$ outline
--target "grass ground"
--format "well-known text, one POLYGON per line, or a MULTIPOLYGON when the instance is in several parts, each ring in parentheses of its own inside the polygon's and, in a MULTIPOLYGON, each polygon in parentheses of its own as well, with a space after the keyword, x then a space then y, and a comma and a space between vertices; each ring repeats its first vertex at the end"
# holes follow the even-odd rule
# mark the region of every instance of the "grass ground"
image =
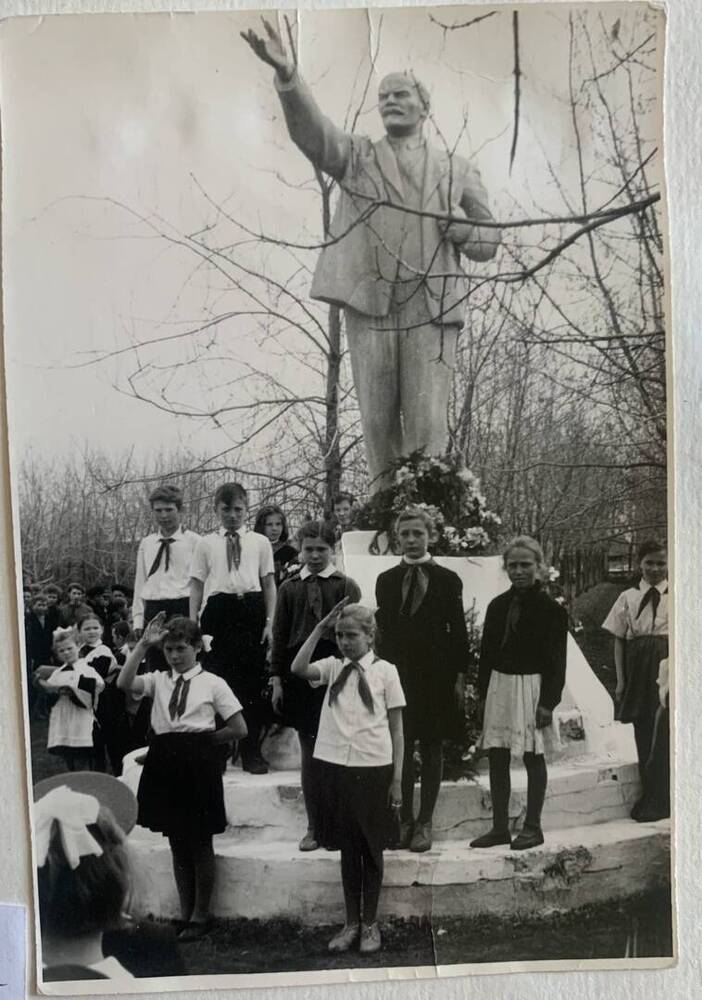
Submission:
POLYGON ((206 939, 182 946, 182 955, 190 975, 252 973, 378 967, 395 967, 552 960, 616 959, 625 957, 627 949, 637 957, 671 956, 672 952, 670 893, 662 891, 625 902, 610 903, 564 915, 540 916, 538 921, 499 920, 490 918, 441 920, 432 926, 426 921, 395 921, 382 924, 384 946, 382 952, 364 958, 355 952, 335 956, 328 953, 326 944, 337 928, 320 927, 310 928, 282 921, 264 922, 221 922, 206 939))

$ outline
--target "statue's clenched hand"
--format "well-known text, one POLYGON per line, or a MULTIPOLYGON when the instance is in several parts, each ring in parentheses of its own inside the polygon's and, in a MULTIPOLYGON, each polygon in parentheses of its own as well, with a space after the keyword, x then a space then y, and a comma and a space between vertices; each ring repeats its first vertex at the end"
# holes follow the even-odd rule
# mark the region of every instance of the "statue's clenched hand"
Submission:
POLYGON ((267 38, 263 38, 250 29, 245 32, 241 32, 241 36, 261 60, 274 68, 280 79, 286 82, 290 80, 294 72, 295 67, 292 59, 288 54, 279 34, 270 22, 263 18, 262 19, 267 38))

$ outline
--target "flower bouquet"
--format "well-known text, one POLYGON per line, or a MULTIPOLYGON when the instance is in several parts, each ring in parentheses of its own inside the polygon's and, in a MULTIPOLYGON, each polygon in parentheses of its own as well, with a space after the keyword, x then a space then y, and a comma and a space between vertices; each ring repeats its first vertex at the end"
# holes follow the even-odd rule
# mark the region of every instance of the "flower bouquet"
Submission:
POLYGON ((430 548, 435 555, 464 556, 484 554, 495 549, 501 524, 499 516, 488 509, 477 477, 466 468, 461 459, 454 456, 427 456, 420 450, 399 459, 391 467, 391 484, 373 495, 357 512, 354 525, 361 529, 375 529, 376 534, 370 548, 372 553, 397 552, 394 530, 395 519, 402 510, 410 506, 425 510, 435 522, 436 534, 430 548), (380 540, 384 534, 386 539, 383 551, 380 540))

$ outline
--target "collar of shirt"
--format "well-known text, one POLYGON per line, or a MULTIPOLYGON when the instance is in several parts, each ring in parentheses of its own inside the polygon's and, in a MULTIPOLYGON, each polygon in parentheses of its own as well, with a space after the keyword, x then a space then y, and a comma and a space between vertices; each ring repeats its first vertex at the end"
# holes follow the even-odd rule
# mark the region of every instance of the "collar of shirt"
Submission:
MULTIPOLYGON (((328 578, 338 573, 339 572, 333 564, 329 564, 325 569, 316 574, 320 578, 328 578)), ((313 575, 305 564, 299 574, 300 579, 304 580, 313 575)))
POLYGON ((199 663, 192 668, 184 673, 179 673, 171 669, 170 673, 171 679, 175 685, 180 677, 186 681, 190 680, 203 670, 199 663))
POLYGON ((431 562, 433 557, 430 553, 425 553, 425 555, 417 559, 412 559, 403 554, 402 560, 405 564, 412 565, 420 565, 425 564, 431 562))
MULTIPOLYGON (((375 653, 370 649, 364 656, 354 662, 355 662, 366 672, 371 665, 375 662, 375 653)), ((347 657, 342 660, 342 668, 353 661, 347 657)))
POLYGON ((165 535, 160 531, 156 533, 157 542, 159 541, 171 538, 175 538, 184 534, 184 530, 182 526, 180 526, 170 535, 165 535))
MULTIPOLYGON (((239 529, 236 529, 236 533, 241 537, 242 537, 246 534, 248 530, 246 526, 242 525, 239 529)), ((217 533, 222 537, 224 537, 229 533, 229 529, 227 529, 223 526, 220 526, 217 533)))
POLYGON ((652 585, 642 579, 639 584, 638 589, 640 592, 645 593, 653 586, 662 595, 668 590, 668 579, 665 580, 656 585, 652 585))

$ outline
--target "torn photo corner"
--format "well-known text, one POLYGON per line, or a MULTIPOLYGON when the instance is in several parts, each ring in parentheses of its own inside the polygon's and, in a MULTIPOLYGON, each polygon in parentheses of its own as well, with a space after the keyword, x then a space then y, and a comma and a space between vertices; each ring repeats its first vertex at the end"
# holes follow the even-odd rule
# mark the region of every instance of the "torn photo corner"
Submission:
POLYGON ((40 990, 54 995, 373 981, 543 970, 663 968, 675 962, 669 736, 675 713, 675 674, 669 646, 667 375, 669 344, 661 98, 664 12, 637 2, 566 5, 414 7, 180 14, 95 14, 6 19, 0 26, 4 344, 29 777, 31 784, 40 990))

